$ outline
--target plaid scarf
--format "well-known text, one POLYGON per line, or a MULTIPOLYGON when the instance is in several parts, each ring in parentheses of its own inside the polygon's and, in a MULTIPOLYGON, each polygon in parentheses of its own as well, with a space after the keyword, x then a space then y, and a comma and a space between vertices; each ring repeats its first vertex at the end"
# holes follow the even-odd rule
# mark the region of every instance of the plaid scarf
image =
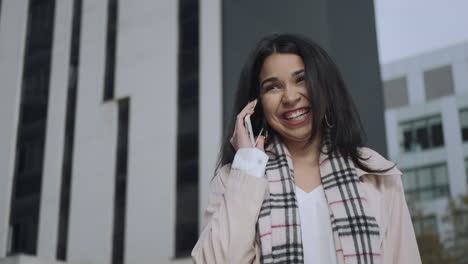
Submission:
MULTIPOLYGON (((367 201, 356 172, 353 161, 344 159, 335 153, 328 155, 322 153, 327 153, 331 143, 329 131, 325 131, 323 149, 319 156, 321 180, 329 207, 330 218, 338 263, 366 263, 373 264, 380 263, 379 228, 375 218, 369 212, 367 201)), ((261 246, 261 263, 304 263, 301 233, 301 227, 297 200, 295 194, 295 189, 293 165, 291 157, 287 149, 279 139, 275 138, 266 151, 270 159, 267 164, 265 172, 266 178, 269 182, 270 196, 263 201, 256 226, 258 239, 261 246)))

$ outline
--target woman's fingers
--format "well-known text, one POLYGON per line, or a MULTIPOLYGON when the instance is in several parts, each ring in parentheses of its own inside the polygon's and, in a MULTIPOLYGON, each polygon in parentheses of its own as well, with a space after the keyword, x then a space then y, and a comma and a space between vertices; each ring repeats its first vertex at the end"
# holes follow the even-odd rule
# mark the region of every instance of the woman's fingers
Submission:
POLYGON ((242 112, 237 115, 236 124, 236 128, 234 128, 238 131, 246 131, 245 129, 244 120, 245 116, 249 114, 251 115, 255 112, 252 110, 248 110, 250 109, 245 110, 245 108, 242 112))
POLYGON ((256 100, 253 101, 248 103, 241 111, 236 117, 236 121, 235 126, 232 137, 231 137, 230 141, 233 146, 236 150, 240 148, 246 148, 253 147, 250 141, 247 130, 244 125, 244 119, 246 115, 252 115, 254 112, 253 108, 254 109, 256 102, 256 100))
POLYGON ((254 113, 254 110, 253 110, 256 104, 257 100, 255 100, 253 101, 248 103, 241 111, 237 116, 236 125, 236 127, 241 128, 245 128, 244 123, 244 119, 246 115, 250 114, 250 115, 254 113))
POLYGON ((264 147, 265 137, 263 136, 258 136, 257 138, 256 136, 256 140, 255 138, 256 142, 257 142, 255 147, 264 152, 264 147))

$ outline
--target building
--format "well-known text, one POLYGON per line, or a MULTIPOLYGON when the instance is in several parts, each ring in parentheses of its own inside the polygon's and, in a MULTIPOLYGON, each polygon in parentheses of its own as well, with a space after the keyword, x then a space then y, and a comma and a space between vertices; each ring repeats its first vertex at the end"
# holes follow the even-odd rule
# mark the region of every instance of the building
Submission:
MULTIPOLYGON (((413 223, 417 234, 429 233, 439 235, 441 241, 445 241, 449 232, 454 231, 468 242, 468 234, 466 230, 454 230, 450 224, 442 220, 447 213, 448 197, 456 198, 460 195, 468 195, 468 43, 463 43, 442 49, 389 63, 381 66, 384 85, 385 105, 385 119, 387 134, 387 144, 390 158, 397 162, 398 166, 403 172, 403 180, 407 201, 419 210, 411 212, 414 216, 413 223), (424 216, 418 218, 419 213, 424 216)), ((468 227, 468 214, 465 218, 466 229, 468 227)))
POLYGON ((336 59, 356 101, 369 136, 369 145, 384 154, 387 147, 379 135, 384 134, 384 113, 377 52, 373 2, 368 0, 359 4, 301 0, 290 6, 281 1, 153 0, 2 0, 0 4, 0 121, 2 125, 0 136, 0 263, 96 263, 191 263, 189 254, 198 236, 222 136, 232 105, 232 97, 242 64, 248 52, 262 35, 273 31, 302 33, 322 44, 336 59), (366 96, 379 98, 368 103, 366 96), (360 31, 358 38, 350 32, 360 31))

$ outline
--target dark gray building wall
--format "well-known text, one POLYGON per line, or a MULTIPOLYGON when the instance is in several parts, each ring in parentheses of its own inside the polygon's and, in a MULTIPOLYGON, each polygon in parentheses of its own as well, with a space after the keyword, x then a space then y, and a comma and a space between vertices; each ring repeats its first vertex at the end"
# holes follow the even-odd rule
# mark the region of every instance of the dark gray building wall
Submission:
POLYGON ((231 113, 234 96, 241 68, 249 52, 260 38, 267 33, 275 32, 301 33, 314 40, 324 47, 336 61, 341 71, 360 113, 368 138, 368 146, 385 155, 387 154, 384 118, 384 105, 381 85, 378 57, 373 0, 354 2, 350 1, 304 0, 287 1, 273 0, 258 0, 254 1, 240 0, 224 0, 222 9, 223 75, 224 120, 228 120, 231 113))

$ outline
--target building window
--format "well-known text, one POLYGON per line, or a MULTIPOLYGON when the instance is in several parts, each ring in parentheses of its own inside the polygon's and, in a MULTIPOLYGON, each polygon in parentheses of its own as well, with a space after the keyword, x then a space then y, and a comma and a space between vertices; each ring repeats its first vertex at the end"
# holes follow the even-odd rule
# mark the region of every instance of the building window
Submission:
POLYGON ((11 233, 8 255, 23 253, 36 255, 39 218, 43 163, 48 101, 51 61, 55 11, 55 0, 29 0, 26 41, 25 45, 24 64, 22 76, 21 100, 19 105, 20 117, 18 123, 13 191, 11 202, 11 212, 9 222, 11 233))
POLYGON ((436 116, 400 123, 399 127, 400 129, 400 143, 402 152, 415 152, 444 146, 444 138, 443 134, 442 121, 440 115, 436 116))
POLYGON ((452 66, 450 65, 440 67, 436 68, 424 72, 424 82, 426 93, 426 99, 429 100, 438 98, 449 95, 454 94, 454 88, 452 70, 452 66))
POLYGON ((449 184, 446 164, 440 164, 406 170, 404 170, 402 175, 404 189, 408 200, 412 202, 432 200, 441 197, 447 197, 449 194, 449 184))
POLYGON ((129 97, 118 100, 118 122, 117 141, 116 164, 114 208, 113 236, 112 257, 112 264, 120 264, 124 263, 125 243, 125 214, 127 206, 126 200, 127 194, 127 182, 128 173, 127 175, 128 161, 128 141, 129 129, 130 107, 130 99, 129 97))
POLYGON ((457 243, 465 248, 468 246, 468 212, 465 208, 465 210, 460 210, 455 217, 454 230, 455 228, 455 238, 457 243))
POLYGON ((468 108, 467 108, 460 111, 460 124, 461 128, 462 140, 463 142, 467 142, 468 140, 468 108))
POLYGON ((199 77, 199 0, 179 0, 179 68, 178 107, 177 163, 177 192, 176 201, 175 258, 188 257, 198 238, 199 216, 198 188, 199 178, 198 172, 199 150, 199 89, 198 85, 199 77))
POLYGON ((408 98, 407 79, 406 77, 396 78, 397 79, 388 80, 383 82, 384 95, 385 107, 387 109, 408 105, 408 98))
POLYGON ((117 0, 108 0, 108 8, 106 45, 105 60, 105 69, 104 88, 104 92, 103 97, 105 101, 113 99, 114 95, 114 90, 116 62, 117 36, 118 26, 117 22, 118 10, 119 6, 117 0))
POLYGON ((465 174, 467 183, 468 185, 468 158, 466 158, 465 161, 465 174))
POLYGON ((68 87, 66 106, 66 114, 64 136, 64 144, 62 166, 62 183, 60 193, 60 199, 58 231, 56 253, 56 258, 63 261, 67 261, 68 233, 69 225, 70 203, 72 175, 75 129, 76 107, 79 62, 80 53, 79 55, 81 34, 82 0, 74 0, 73 5, 72 26, 69 58, 68 81, 68 87))
POLYGON ((415 233, 417 237, 424 235, 437 235, 438 233, 437 229, 438 227, 437 223, 437 219, 435 215, 427 215, 423 216, 418 216, 413 218, 412 220, 415 233))

